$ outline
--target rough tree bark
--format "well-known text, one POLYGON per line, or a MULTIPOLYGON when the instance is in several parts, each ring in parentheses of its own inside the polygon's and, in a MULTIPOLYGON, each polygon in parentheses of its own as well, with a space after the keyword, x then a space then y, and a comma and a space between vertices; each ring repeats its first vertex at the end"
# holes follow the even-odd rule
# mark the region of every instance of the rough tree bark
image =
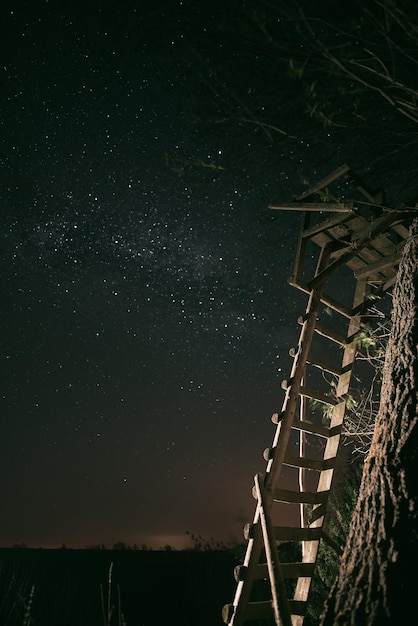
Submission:
POLYGON ((393 296, 392 329, 387 349, 380 404, 371 448, 365 465, 359 494, 339 572, 326 603, 321 626, 383 626, 401 623, 404 613, 416 617, 418 589, 417 584, 418 560, 418 298, 418 219, 414 219, 403 255, 393 296))

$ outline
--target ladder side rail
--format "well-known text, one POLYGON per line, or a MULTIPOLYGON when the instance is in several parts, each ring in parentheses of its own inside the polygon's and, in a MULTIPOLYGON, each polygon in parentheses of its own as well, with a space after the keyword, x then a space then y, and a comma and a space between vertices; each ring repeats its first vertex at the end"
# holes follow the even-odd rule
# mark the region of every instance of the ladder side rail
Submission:
POLYGON ((275 621, 277 626, 292 626, 291 614, 284 580, 279 560, 276 542, 273 529, 268 511, 266 508, 267 503, 261 477, 258 473, 254 478, 263 536, 270 582, 274 615, 275 621))
POLYGON ((303 281, 303 274, 304 258, 306 250, 307 244, 307 240, 303 237, 303 233, 310 224, 310 215, 305 212, 302 216, 299 234, 298 239, 297 252, 294 264, 293 272, 292 277, 289 282, 293 281, 297 282, 303 281))
MULTIPOLYGON (((347 334, 352 339, 345 347, 342 360, 342 372, 337 383, 336 396, 342 400, 334 407, 331 419, 330 428, 335 428, 336 433, 327 439, 324 454, 324 460, 332 459, 337 456, 341 435, 341 428, 345 416, 346 398, 349 392, 353 368, 356 358, 357 346, 355 336, 360 327, 361 319, 361 306, 366 298, 367 280, 357 281, 354 298, 353 309, 360 311, 351 318, 347 334)), ((335 468, 332 467, 321 471, 317 488, 318 492, 330 492, 335 468)), ((299 577, 295 591, 294 599, 307 601, 309 594, 312 579, 299 577)), ((317 553, 319 548, 319 541, 308 542, 303 552, 303 562, 316 562, 317 553)), ((313 520, 309 527, 322 527, 327 506, 325 501, 320 516, 313 520)))
MULTIPOLYGON (((307 435, 305 431, 300 430, 298 438, 299 450, 299 454, 300 458, 306 458, 307 442, 307 435)), ((306 468, 302 464, 298 469, 298 481, 299 489, 302 493, 307 490, 306 479, 306 468)), ((308 527, 308 513, 307 508, 304 503, 301 502, 299 506, 300 523, 300 527, 304 528, 308 527)), ((299 417, 300 421, 306 421, 306 396, 300 395, 299 417)), ((302 541, 301 545, 302 551, 302 561, 305 562, 306 542, 302 541)), ((304 382, 303 378, 302 382, 304 382)))
MULTIPOLYGON (((292 426, 294 416, 300 395, 297 389, 301 384, 303 374, 314 332, 317 316, 321 302, 321 287, 311 291, 306 309, 307 313, 301 331, 298 350, 295 355, 291 374, 292 384, 288 389, 283 404, 282 413, 286 417, 278 423, 272 447, 277 447, 280 438, 280 446, 273 458, 268 461, 264 485, 267 492, 264 497, 266 503, 270 507, 272 503, 275 484, 279 477, 292 426), (274 472, 270 473, 273 467, 274 472), (295 384, 295 380, 300 382, 295 384)), ((238 581, 233 603, 225 605, 223 612, 223 621, 230 626, 241 626, 245 620, 246 607, 250 601, 252 590, 255 570, 258 565, 263 545, 262 533, 257 531, 260 519, 260 507, 256 506, 253 523, 256 534, 249 539, 244 561, 245 579, 238 581)), ((329 249, 323 248, 320 253, 317 264, 316 273, 320 272, 329 261, 329 249)))
MULTIPOLYGON (((301 385, 316 324, 321 298, 321 285, 311 291, 308 302, 300 336, 298 349, 295 356, 290 377, 292 383, 287 389, 282 412, 284 416, 278 425, 272 447, 277 449, 273 458, 268 461, 264 484, 270 498, 280 474, 290 434, 300 395, 301 385), (280 447, 278 445, 280 437, 280 447)), ((318 275, 329 262, 329 251, 326 247, 321 250, 316 269, 318 275)))
POLYGON ((247 547, 241 571, 245 571, 245 575, 238 581, 234 597, 232 604, 225 605, 223 611, 223 621, 229 626, 241 626, 244 622, 244 615, 247 605, 250 600, 253 586, 254 574, 259 562, 261 552, 263 545, 262 541, 263 537, 260 531, 259 518, 260 520, 260 507, 257 505, 251 527, 251 534, 248 538, 247 547))

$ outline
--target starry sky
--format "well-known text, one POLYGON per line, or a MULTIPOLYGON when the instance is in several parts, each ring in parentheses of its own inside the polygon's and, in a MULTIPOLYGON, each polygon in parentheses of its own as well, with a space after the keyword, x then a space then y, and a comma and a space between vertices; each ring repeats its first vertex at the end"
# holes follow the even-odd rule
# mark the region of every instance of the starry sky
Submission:
MULTIPOLYGON (((292 271, 300 218, 299 214, 272 215, 267 203, 291 200, 306 188, 301 179, 307 170, 315 181, 341 164, 338 156, 322 165, 309 161, 309 149, 302 143, 296 150, 280 152, 273 167, 261 132, 237 125, 248 152, 236 148, 227 128, 196 124, 194 112, 202 92, 202 78, 194 59, 207 56, 211 45, 219 51, 219 40, 198 50, 206 31, 197 14, 195 28, 182 29, 180 1, 176 18, 165 16, 163 3, 122 2, 117 8, 106 2, 17 1, 1 3, 0 153, 1 163, 1 373, 0 450, 2 506, 0 545, 59 546, 81 547, 119 542, 155 547, 188 545, 187 531, 220 541, 241 536, 242 518, 252 518, 254 503, 251 493, 254 473, 264 470, 263 449, 270 445, 275 431, 269 417, 282 405, 283 393, 279 385, 290 369, 289 349, 298 341, 297 316, 304 312, 306 298, 287 284, 292 271)), ((250 74, 248 91, 256 89, 261 76, 250 74)))

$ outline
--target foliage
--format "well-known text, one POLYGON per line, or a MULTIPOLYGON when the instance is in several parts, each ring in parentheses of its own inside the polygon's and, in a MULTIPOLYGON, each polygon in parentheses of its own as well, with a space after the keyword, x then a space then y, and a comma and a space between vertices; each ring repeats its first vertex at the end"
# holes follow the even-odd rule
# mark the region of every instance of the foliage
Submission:
POLYGON ((283 183, 295 165, 302 179, 311 177, 312 169, 329 171, 334 163, 351 162, 356 170, 367 171, 370 184, 386 182, 393 197, 405 201, 405 193, 416 195, 418 188, 413 165, 418 156, 418 50, 417 41, 418 5, 410 0, 372 0, 368 3, 321 0, 314 2, 303 0, 296 2, 262 0, 258 2, 231 0, 225 2, 215 1, 196 11, 191 3, 182 3, 166 11, 166 28, 176 32, 176 49, 182 51, 192 86, 184 115, 189 124, 205 137, 206 149, 202 154, 181 154, 181 149, 167 159, 193 187, 198 179, 234 173, 249 176, 255 181, 271 172, 280 173, 283 183))
POLYGON ((362 466, 357 465, 350 470, 339 484, 335 485, 330 495, 328 516, 330 520, 325 531, 341 552, 340 554, 323 539, 320 544, 311 591, 306 626, 315 626, 319 623, 325 601, 337 574, 340 562, 340 557, 345 546, 352 516, 357 500, 361 477, 362 466))
POLYGON ((119 585, 116 586, 116 592, 115 590, 112 581, 113 562, 111 562, 109 567, 108 576, 108 584, 106 590, 101 583, 100 586, 100 590, 103 622, 103 626, 126 626, 125 618, 121 610, 121 594, 119 585))
MULTIPOLYGON (((373 305, 369 310, 369 325, 363 325, 355 337, 358 352, 356 359, 370 365, 372 374, 369 384, 363 388, 353 386, 351 392, 345 396, 346 410, 342 434, 345 443, 352 446, 352 460, 365 456, 369 451, 379 404, 380 389, 386 350, 390 329, 390 320, 373 305)), ((319 409, 322 413, 323 423, 329 424, 332 416, 333 406, 310 398, 309 403, 312 409, 319 409)), ((329 396, 333 399, 337 398, 336 393, 337 377, 329 377, 329 396)))

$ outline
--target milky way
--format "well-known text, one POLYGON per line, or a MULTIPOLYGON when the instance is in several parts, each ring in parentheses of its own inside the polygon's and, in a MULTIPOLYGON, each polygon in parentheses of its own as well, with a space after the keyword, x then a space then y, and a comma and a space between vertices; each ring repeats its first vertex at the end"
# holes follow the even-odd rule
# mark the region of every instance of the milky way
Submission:
POLYGON ((305 300, 288 286, 299 227, 298 216, 272 217, 267 208, 269 200, 284 201, 302 189, 290 163, 280 172, 255 177, 251 171, 230 168, 221 136, 201 135, 184 114, 190 77, 180 60, 157 54, 158 46, 143 42, 144 28, 136 10, 115 20, 84 14, 81 7, 59 13, 41 1, 36 8, 2 9, 3 52, 1 157, 2 161, 2 407, 0 420, 3 509, 0 541, 4 546, 22 542, 32 545, 81 545, 120 542, 159 545, 167 536, 185 538, 186 530, 223 539, 240 532, 239 516, 252 514, 252 474, 263 469, 262 450, 269 445, 274 430, 269 418, 281 403, 280 381, 289 366, 288 350, 297 339, 297 319, 305 300))

